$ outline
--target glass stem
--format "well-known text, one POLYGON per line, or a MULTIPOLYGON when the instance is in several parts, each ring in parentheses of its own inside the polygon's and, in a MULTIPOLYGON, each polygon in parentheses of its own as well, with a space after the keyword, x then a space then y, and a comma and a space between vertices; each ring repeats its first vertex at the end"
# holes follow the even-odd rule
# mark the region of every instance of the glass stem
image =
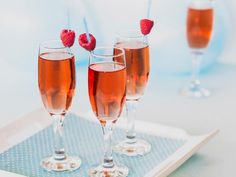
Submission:
POLYGON ((66 159, 66 156, 64 146, 63 137, 64 139, 63 125, 64 119, 64 115, 52 115, 53 119, 53 123, 54 139, 54 143, 55 149, 54 154, 53 156, 55 160, 62 160, 66 159))
POLYGON ((199 88, 200 84, 199 75, 199 67, 201 56, 203 54, 199 53, 193 53, 192 68, 193 72, 192 73, 192 77, 191 86, 194 90, 195 87, 196 89, 199 88))
POLYGON ((137 106, 138 101, 131 101, 127 100, 126 103, 127 120, 127 125, 126 138, 128 143, 135 143, 136 141, 135 124, 135 118, 137 106))
POLYGON ((112 140, 113 126, 113 122, 111 121, 107 121, 102 127, 104 138, 104 147, 105 151, 104 154, 103 167, 106 168, 112 168, 114 166, 112 152, 113 154, 112 149, 112 140))

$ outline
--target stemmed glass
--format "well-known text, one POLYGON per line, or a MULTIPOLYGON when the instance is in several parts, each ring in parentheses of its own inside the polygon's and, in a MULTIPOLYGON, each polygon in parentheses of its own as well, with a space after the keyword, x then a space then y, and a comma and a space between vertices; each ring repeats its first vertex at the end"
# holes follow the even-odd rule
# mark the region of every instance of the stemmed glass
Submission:
POLYGON ((114 151, 118 153, 127 155, 132 156, 143 155, 151 151, 151 145, 147 141, 140 139, 136 138, 135 127, 135 116, 137 105, 140 99, 144 93, 148 80, 149 76, 150 65, 149 60, 149 47, 147 37, 142 35, 139 31, 129 30, 131 31, 124 31, 117 34, 117 38, 115 46, 125 49, 126 62, 127 70, 127 88, 126 101, 127 123, 127 130, 125 139, 114 146, 114 151))
POLYGON ((75 170, 80 167, 81 163, 80 158, 68 156, 65 152, 63 141, 63 124, 65 116, 71 104, 74 93, 76 81, 75 80, 75 66, 74 55, 71 53, 69 48, 63 46, 62 42, 56 40, 54 41, 48 41, 41 44, 39 49, 38 62, 38 82, 42 100, 46 109, 49 113, 53 120, 54 140, 55 149, 53 155, 42 160, 41 165, 45 170, 50 171, 71 171, 75 170))
POLYGON ((181 90, 181 94, 185 96, 195 98, 200 98, 207 97, 211 94, 210 93, 207 89, 201 87, 199 77, 198 79, 199 71, 199 66, 200 60, 206 49, 208 45, 211 38, 213 27, 213 10, 212 1, 210 0, 192 0, 189 5, 188 7, 187 20, 187 40, 193 56, 192 64, 193 68, 192 79, 189 86, 188 87, 181 90))
POLYGON ((97 47, 94 51, 90 53, 88 72, 88 80, 89 96, 92 109, 101 124, 104 138, 104 143, 105 151, 103 160, 102 164, 90 170, 89 171, 89 176, 94 177, 108 176, 111 177, 124 177, 128 175, 128 168, 125 166, 120 164, 116 164, 113 162, 112 149, 112 138, 113 124, 116 122, 120 115, 125 101, 126 91, 126 68, 125 57, 123 49, 110 47, 97 47))

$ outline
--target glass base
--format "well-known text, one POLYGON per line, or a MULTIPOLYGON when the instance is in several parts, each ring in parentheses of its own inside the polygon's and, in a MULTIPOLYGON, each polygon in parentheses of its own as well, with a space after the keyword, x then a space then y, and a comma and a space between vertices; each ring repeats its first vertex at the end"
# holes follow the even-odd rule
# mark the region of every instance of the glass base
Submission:
POLYGON ((185 88, 180 91, 180 94, 183 96, 191 98, 205 98, 210 96, 211 95, 210 91, 204 88, 198 87, 199 88, 194 88, 194 89, 190 87, 186 88, 185 88))
POLYGON ((114 167, 110 168, 106 168, 102 166, 104 165, 100 165, 94 168, 90 169, 88 173, 90 177, 124 177, 128 176, 129 170, 126 166, 122 165, 118 164, 120 165, 114 165, 114 167))
POLYGON ((81 164, 81 159, 77 157, 68 157, 67 155, 66 159, 62 160, 55 160, 54 157, 48 157, 42 160, 41 163, 41 167, 46 170, 49 171, 54 171, 58 172, 63 171, 73 171, 79 168, 81 164))
POLYGON ((120 142, 113 147, 114 152, 125 155, 130 156, 137 156, 141 155, 142 156, 150 152, 151 148, 151 145, 146 141, 139 139, 138 138, 135 142, 131 143, 127 140, 120 142))

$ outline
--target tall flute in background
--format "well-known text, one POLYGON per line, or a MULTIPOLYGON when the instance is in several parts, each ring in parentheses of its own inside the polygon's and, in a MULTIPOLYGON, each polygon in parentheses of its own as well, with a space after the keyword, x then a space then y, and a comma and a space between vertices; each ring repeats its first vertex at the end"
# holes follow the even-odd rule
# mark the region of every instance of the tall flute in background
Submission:
POLYGON ((102 127, 104 138, 104 150, 105 148, 104 156, 102 164, 96 167, 89 170, 89 176, 94 177, 123 177, 127 176, 129 171, 127 167, 121 164, 117 164, 113 162, 112 149, 112 139, 113 125, 117 120, 120 116, 125 102, 126 90, 126 68, 125 57, 123 49, 110 47, 97 47, 94 51, 90 53, 89 65, 88 72, 88 80, 89 96, 92 109, 96 116, 100 122, 102 127), (114 55, 114 50, 116 52, 114 55))
POLYGON ((200 60, 206 49, 208 45, 211 38, 213 27, 213 8, 211 0, 193 0, 190 4, 188 8, 187 19, 187 41, 193 55, 193 69, 192 80, 189 86, 181 91, 181 94, 188 97, 198 98, 207 97, 211 94, 210 93, 207 89, 201 87, 200 84, 200 80, 198 79, 199 67, 200 60))
POLYGON ((145 90, 148 81, 150 68, 149 57, 149 47, 146 36, 143 36, 139 31, 126 31, 118 33, 117 37, 117 41, 115 45, 117 47, 123 48, 125 51, 126 62, 127 68, 127 90, 126 99, 127 125, 127 131, 125 140, 122 141, 116 145, 114 147, 115 152, 126 155, 131 156, 143 155, 149 152, 151 148, 151 146, 147 141, 136 138, 135 127, 135 116, 137 105, 145 90))
POLYGON ((66 155, 63 143, 63 124, 65 116, 71 104, 74 93, 76 81, 75 80, 75 66, 74 55, 71 53, 69 48, 63 46, 62 41, 47 41, 40 45, 38 60, 38 80, 39 88, 44 105, 47 110, 54 121, 53 125, 55 150, 53 155, 42 160, 41 165, 45 170, 50 171, 71 171, 80 167, 81 161, 78 157, 71 157, 66 155))

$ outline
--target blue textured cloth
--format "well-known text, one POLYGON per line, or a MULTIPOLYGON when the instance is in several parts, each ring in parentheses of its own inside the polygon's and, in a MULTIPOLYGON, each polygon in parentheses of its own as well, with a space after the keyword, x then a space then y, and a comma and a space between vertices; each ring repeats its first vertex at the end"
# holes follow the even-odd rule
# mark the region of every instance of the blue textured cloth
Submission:
MULTIPOLYGON (((70 114, 65 121, 65 147, 69 155, 76 155, 80 156, 82 160, 82 164, 80 168, 73 172, 62 172, 58 173, 54 172, 47 172, 42 169, 39 164, 41 159, 52 154, 54 148, 53 145, 53 131, 51 126, 46 128, 19 144, 6 151, 0 155, 0 169, 3 170, 20 174, 31 177, 86 177, 88 169, 95 165, 99 164, 101 162, 103 154, 103 142, 102 133, 100 125, 78 117, 78 116, 70 114)), ((130 157, 114 154, 114 161, 125 164, 130 170, 129 177, 142 177, 164 160, 184 144, 185 141, 160 137, 138 133, 139 137, 144 139, 151 143, 152 149, 150 153, 142 157, 130 157)), ((120 139, 124 138, 124 130, 116 129, 114 133, 114 139, 120 139)))

